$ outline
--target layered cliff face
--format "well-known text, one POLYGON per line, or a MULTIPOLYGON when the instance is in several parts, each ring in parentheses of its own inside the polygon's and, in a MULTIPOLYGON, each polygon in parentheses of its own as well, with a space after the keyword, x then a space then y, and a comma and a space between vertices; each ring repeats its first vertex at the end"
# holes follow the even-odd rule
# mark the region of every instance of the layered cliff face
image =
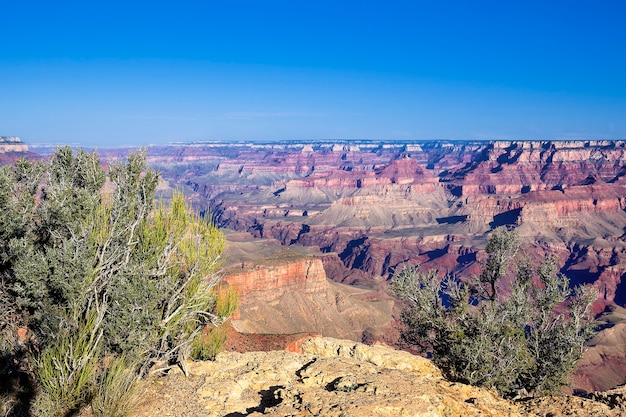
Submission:
POLYGON ((11 153, 21 153, 28 152, 29 149, 27 144, 26 144, 18 137, 0 136, 0 154, 11 153))
POLYGON ((625 174, 622 170, 625 154, 624 141, 615 141, 509 142, 501 141, 486 145, 479 159, 474 160, 470 166, 450 173, 447 177, 459 186, 463 195, 486 194, 518 194, 586 183, 591 178, 596 177, 604 182, 614 182, 625 174))
POLYGON ((31 153, 27 144, 22 141, 19 137, 5 136, 0 136, 0 165, 9 164, 14 163, 17 159, 21 158, 38 159, 38 155, 31 153))
POLYGON ((624 376, 626 372, 626 352, 624 348, 626 344, 626 309, 613 305, 608 310, 598 318, 601 330, 589 341, 587 349, 572 378, 572 387, 584 392, 604 391, 624 383, 624 376))
POLYGON ((286 335, 308 333, 359 340, 388 340, 394 332, 392 322, 393 300, 382 290, 351 287, 328 280, 322 260, 325 256, 308 254, 261 244, 251 244, 247 242, 236 242, 236 237, 232 236, 227 248, 231 254, 243 245, 249 256, 239 264, 232 263, 225 271, 224 282, 235 288, 240 295, 240 306, 231 323, 239 333, 286 335))
POLYGON ((596 282, 602 298, 597 308, 626 300, 620 285, 625 272, 623 236, 626 225, 625 143, 620 141, 532 142, 455 142, 383 143, 362 141, 358 143, 208 144, 150 148, 149 159, 160 168, 172 187, 185 185, 200 208, 209 206, 214 219, 222 227, 248 232, 254 237, 278 239, 283 245, 303 245, 317 247, 327 254, 336 254, 348 269, 361 271, 366 275, 326 266, 332 280, 363 282, 365 275, 389 277, 402 263, 427 263, 444 271, 468 276, 477 270, 476 260, 490 230, 501 225, 516 227, 523 236, 529 252, 556 253, 564 262, 563 271, 578 282, 596 282), (612 253, 608 261, 582 254, 607 250, 612 253))
POLYGON ((227 284, 236 288, 243 302, 257 298, 269 302, 273 301, 286 293, 299 292, 304 294, 325 293, 328 289, 328 284, 321 260, 317 258, 306 258, 296 255, 292 255, 283 251, 272 258, 257 261, 253 267, 247 269, 244 262, 240 271, 233 268, 227 270, 224 280, 227 284))
MULTIPOLYGON (((499 225, 517 227, 526 239, 527 245, 540 247, 545 242, 566 247, 568 263, 563 272, 576 274, 584 267, 593 274, 593 264, 576 265, 573 249, 608 244, 621 254, 620 241, 626 227, 626 191, 623 142, 588 141, 584 142, 531 142, 423 143, 418 147, 392 146, 337 152, 327 148, 264 150, 249 164, 243 164, 243 154, 237 157, 239 189, 232 181, 229 190, 217 185, 202 185, 197 177, 189 181, 198 197, 209 199, 216 221, 222 226, 249 232, 255 236, 277 238, 287 245, 298 244, 318 246, 327 252, 336 252, 348 266, 363 269, 369 274, 388 276, 399 263, 413 259, 424 260, 447 271, 461 273, 475 269, 466 267, 485 242, 485 234, 499 225), (428 241, 427 245, 413 245, 412 251, 397 243, 399 238, 408 241, 428 241), (270 166, 275 163, 281 180, 269 179, 270 166), (389 258, 379 262, 375 258, 389 258)), ((616 292, 605 292, 607 305, 620 298, 618 278, 624 270, 620 262, 595 267, 613 267, 611 274, 604 273, 605 283, 612 277, 616 292)), ((215 184, 221 183, 225 176, 215 177, 215 184)), ((345 277, 333 276, 338 281, 345 277)))

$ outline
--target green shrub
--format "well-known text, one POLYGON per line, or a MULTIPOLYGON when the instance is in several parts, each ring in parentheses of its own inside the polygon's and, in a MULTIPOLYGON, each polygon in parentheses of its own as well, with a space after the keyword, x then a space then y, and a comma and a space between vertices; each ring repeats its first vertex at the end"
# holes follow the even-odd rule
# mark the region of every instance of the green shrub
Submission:
POLYGON ((237 310, 239 302, 239 295, 236 289, 228 286, 225 287, 219 286, 216 291, 216 303, 215 310, 216 314, 222 317, 229 317, 237 310))
MULTIPOLYGON (((209 360, 214 358, 220 351, 228 336, 228 326, 217 326, 209 325, 200 332, 193 341, 191 354, 192 358, 199 360, 209 360)), ((229 317, 237 310, 239 296, 236 290, 231 287, 224 287, 220 286, 216 291, 216 300, 215 313, 222 317, 229 317)))
POLYGON ((99 319, 94 312, 90 315, 85 323, 81 325, 76 333, 71 332, 66 329, 61 329, 61 333, 55 342, 44 347, 43 351, 34 357, 35 371, 39 381, 53 402, 58 405, 58 410, 73 410, 89 402, 91 398, 100 356, 99 340, 102 333, 97 331, 99 319))
POLYGON ((408 268, 398 273, 391 283, 395 294, 407 303, 400 318, 404 325, 402 336, 404 341, 432 353, 432 360, 443 369, 450 378, 471 384, 493 388, 505 396, 513 396, 522 390, 540 395, 557 392, 567 383, 567 378, 584 351, 583 343, 591 336, 593 322, 590 313, 591 304, 595 298, 595 292, 589 288, 578 287, 572 290, 566 277, 557 273, 556 258, 548 256, 534 270, 528 260, 519 256, 519 239, 516 233, 499 227, 492 233, 486 248, 488 258, 480 275, 466 284, 448 276, 440 281, 437 271, 424 272, 417 268, 408 268), (506 294, 502 285, 511 263, 515 258, 517 267, 506 294))
POLYGON ((154 204, 158 174, 146 166, 145 153, 131 154, 125 162, 115 162, 105 171, 94 153, 60 148, 46 161, 34 163, 21 160, 14 165, 0 167, 0 312, 0 333, 14 335, 19 327, 26 328, 35 335, 26 345, 8 344, 9 354, 16 354, 18 349, 30 351, 38 379, 51 401, 59 403, 61 408, 72 409, 90 401, 93 393, 96 370, 104 357, 124 356, 140 376, 177 365, 184 369, 192 349, 192 342, 206 325, 219 327, 234 308, 228 300, 223 311, 215 291, 224 243, 224 235, 212 224, 195 213, 180 193, 176 192, 168 206, 154 204))
MULTIPOLYGON (((28 408, 23 414, 25 417, 35 416, 48 417, 64 416, 69 413, 62 409, 58 402, 54 401, 45 390, 37 390, 31 402, 27 404, 28 408)), ((22 416, 19 414, 14 417, 22 416)))
POLYGON ((137 372, 137 364, 128 361, 125 356, 121 356, 114 359, 108 368, 104 371, 99 383, 92 402, 92 409, 96 417, 125 417, 131 412, 137 402, 140 393, 139 389, 140 383, 137 372))
POLYGON ((228 328, 224 325, 219 327, 207 328, 198 334, 194 340, 192 346, 192 352, 191 354, 192 358, 199 360, 210 360, 215 358, 215 357, 220 351, 227 338, 228 332, 228 328))

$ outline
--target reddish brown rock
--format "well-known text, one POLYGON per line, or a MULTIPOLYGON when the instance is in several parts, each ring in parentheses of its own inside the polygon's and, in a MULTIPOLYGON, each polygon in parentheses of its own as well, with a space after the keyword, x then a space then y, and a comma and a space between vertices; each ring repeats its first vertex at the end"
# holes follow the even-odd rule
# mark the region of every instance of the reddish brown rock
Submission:
MULTIPOLYGON (((295 340, 289 335, 315 334, 361 340, 367 335, 371 340, 386 340, 393 342, 397 337, 397 330, 393 330, 392 314, 393 302, 389 295, 375 288, 370 289, 350 287, 327 280, 321 257, 304 255, 291 250, 282 250, 268 257, 256 259, 249 268, 245 261, 242 267, 231 267, 226 270, 225 282, 237 289, 241 296, 238 314, 232 319, 232 325, 237 332, 245 334, 266 334, 283 335, 280 348, 284 348, 284 343, 295 340)), ((256 248, 260 254, 269 250, 261 245, 250 245, 250 242, 239 242, 249 250, 256 248)), ((231 251, 237 243, 231 242, 231 251)))
POLYGON ((247 297, 261 298, 269 302, 287 293, 296 291, 306 293, 325 292, 328 286, 322 262, 316 258, 305 258, 285 252, 281 252, 272 258, 264 260, 249 268, 243 267, 240 272, 233 268, 227 271, 224 279, 227 284, 234 287, 240 295, 244 303, 247 297))

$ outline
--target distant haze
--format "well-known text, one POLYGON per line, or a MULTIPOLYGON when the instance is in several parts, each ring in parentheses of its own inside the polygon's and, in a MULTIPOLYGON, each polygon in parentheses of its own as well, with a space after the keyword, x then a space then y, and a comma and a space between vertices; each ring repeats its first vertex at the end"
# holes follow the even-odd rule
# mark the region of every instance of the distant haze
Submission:
POLYGON ((615 0, 599 2, 532 1, 360 2, 239 1, 235 2, 111 2, 4 2, 0 45, 0 136, 19 136, 28 143, 72 143, 102 147, 201 140, 296 140, 320 138, 421 139, 626 139, 626 3, 615 0))

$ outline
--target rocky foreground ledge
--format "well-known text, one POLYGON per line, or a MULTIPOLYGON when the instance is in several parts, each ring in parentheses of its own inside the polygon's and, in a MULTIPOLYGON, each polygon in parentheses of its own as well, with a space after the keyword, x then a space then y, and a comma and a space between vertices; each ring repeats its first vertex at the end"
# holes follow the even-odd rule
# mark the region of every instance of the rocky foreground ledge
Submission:
POLYGON ((519 416, 618 416, 625 412, 619 400, 610 407, 605 404, 575 397, 560 397, 514 403, 502 399, 493 391, 447 381, 436 366, 426 359, 380 345, 370 346, 349 341, 329 338, 313 338, 293 346, 302 353, 283 351, 236 353, 232 352, 219 354, 215 361, 190 363, 190 376, 186 378, 178 373, 152 381, 146 388, 134 417, 161 416, 330 416, 519 416))

